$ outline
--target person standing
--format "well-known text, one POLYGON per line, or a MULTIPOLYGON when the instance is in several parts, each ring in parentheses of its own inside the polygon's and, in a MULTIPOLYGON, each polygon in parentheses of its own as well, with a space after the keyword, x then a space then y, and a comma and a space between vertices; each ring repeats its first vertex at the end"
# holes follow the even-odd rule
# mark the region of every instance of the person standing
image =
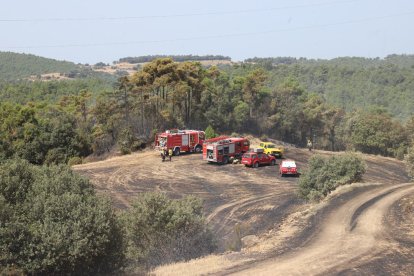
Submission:
POLYGON ((309 139, 308 138, 307 146, 310 152, 312 149, 313 145, 311 140, 309 139))
POLYGON ((171 162, 172 160, 173 150, 171 149, 168 150, 169 161, 171 162))

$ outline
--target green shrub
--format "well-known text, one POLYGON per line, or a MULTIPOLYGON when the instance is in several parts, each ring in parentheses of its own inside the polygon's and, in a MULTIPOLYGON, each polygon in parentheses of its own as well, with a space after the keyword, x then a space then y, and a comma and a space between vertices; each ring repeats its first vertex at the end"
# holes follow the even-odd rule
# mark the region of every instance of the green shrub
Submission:
POLYGON ((81 158, 77 156, 73 157, 71 157, 68 162, 68 166, 72 166, 82 164, 82 158, 81 158))
POLYGON ((407 153, 404 157, 404 161, 406 165, 406 169, 408 174, 411 178, 412 179, 414 179, 414 145, 409 148, 407 153))
POLYGON ((268 138, 269 139, 267 135, 266 134, 262 134, 264 135, 261 135, 260 140, 264 142, 268 142, 268 138))
POLYGON ((66 163, 67 159, 67 157, 64 149, 62 148, 53 148, 48 151, 45 158, 44 164, 49 165, 55 165, 62 164, 66 163))
POLYGON ((146 147, 146 140, 143 138, 136 138, 132 144, 131 147, 132 151, 136 151, 145 149, 146 147))
POLYGON ((211 232, 206 225, 205 219, 202 214, 202 205, 200 200, 191 196, 186 197, 180 200, 172 200, 168 198, 163 194, 148 193, 142 195, 133 203, 132 207, 124 217, 128 242, 127 255, 129 260, 136 265, 149 268, 160 264, 192 259, 210 253, 215 249, 215 243, 211 232))
POLYGON ((121 131, 119 136, 118 139, 118 145, 120 149, 121 153, 121 154, 125 155, 126 154, 130 154, 131 152, 131 148, 134 141, 134 137, 131 129, 127 128, 126 128, 121 131))
POLYGON ((215 133, 215 131, 211 125, 210 125, 206 128, 205 133, 206 139, 209 139, 214 138, 218 136, 219 135, 215 133))
POLYGON ((361 158, 354 154, 349 153, 347 154, 334 156, 329 158, 325 158, 321 156, 317 155, 314 156, 309 159, 308 168, 301 176, 299 183, 299 190, 298 192, 301 197, 311 201, 318 201, 329 194, 331 191, 335 190, 337 186, 353 183, 361 180, 362 176, 365 172, 365 164, 361 158))
POLYGON ((124 249, 123 232, 108 199, 97 197, 92 186, 89 181, 72 172, 67 166, 36 167, 23 160, 10 160, 0 166, 0 267, 9 270, 24 271, 25 274, 64 275, 69 274, 74 275, 97 274, 113 272, 122 266, 124 249))

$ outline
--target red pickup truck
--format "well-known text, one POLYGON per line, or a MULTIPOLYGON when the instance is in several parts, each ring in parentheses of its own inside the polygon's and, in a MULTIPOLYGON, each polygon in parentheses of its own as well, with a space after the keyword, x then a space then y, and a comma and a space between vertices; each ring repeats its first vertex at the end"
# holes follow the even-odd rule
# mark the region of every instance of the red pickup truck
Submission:
POLYGON ((263 153, 252 152, 248 152, 248 153, 243 154, 241 163, 247 166, 256 168, 260 165, 272 165, 272 166, 276 164, 276 158, 273 156, 263 153))

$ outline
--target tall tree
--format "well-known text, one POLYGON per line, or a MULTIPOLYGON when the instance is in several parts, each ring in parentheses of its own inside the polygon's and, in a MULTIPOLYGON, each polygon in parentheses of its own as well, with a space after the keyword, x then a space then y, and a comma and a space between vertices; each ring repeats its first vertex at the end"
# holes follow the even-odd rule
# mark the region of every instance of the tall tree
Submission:
POLYGON ((243 86, 243 97, 244 101, 248 104, 250 109, 249 112, 250 118, 253 118, 253 108, 257 105, 259 97, 259 93, 264 86, 264 84, 267 78, 267 76, 264 70, 262 69, 256 69, 247 75, 243 86))

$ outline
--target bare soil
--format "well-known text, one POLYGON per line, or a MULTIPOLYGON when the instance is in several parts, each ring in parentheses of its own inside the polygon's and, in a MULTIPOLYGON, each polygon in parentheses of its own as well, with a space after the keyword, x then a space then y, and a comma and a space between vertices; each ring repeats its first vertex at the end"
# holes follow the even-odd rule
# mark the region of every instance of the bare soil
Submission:
MULTIPOLYGON (((204 200, 205 214, 218 240, 220 251, 239 249, 241 238, 250 235, 260 237, 258 244, 249 245, 239 253, 225 254, 219 257, 223 266, 207 266, 206 270, 197 269, 197 264, 192 264, 193 270, 185 274, 232 274, 261 274, 265 275, 286 274, 353 274, 357 273, 378 274, 377 266, 375 262, 390 253, 400 261, 391 261, 384 271, 413 271, 403 258, 408 262, 408 253, 413 251, 412 244, 400 246, 412 237, 406 232, 413 231, 412 223, 406 223, 407 218, 398 216, 400 208, 406 208, 400 201, 414 193, 411 184, 400 184, 410 181, 404 170, 403 163, 395 159, 369 155, 363 155, 368 167, 363 179, 366 184, 331 200, 323 208, 312 213, 307 210, 310 206, 296 196, 298 178, 292 177, 281 178, 278 174, 278 166, 266 166, 255 169, 237 165, 225 165, 209 164, 203 161, 201 155, 189 154, 174 157, 172 162, 161 162, 161 158, 155 151, 147 151, 98 162, 74 166, 75 170, 91 179, 99 193, 108 194, 113 200, 116 207, 127 208, 138 194, 144 192, 164 192, 173 198, 179 198, 185 195, 196 195, 204 200), (392 266, 396 263, 404 265, 404 269, 392 266), (402 236, 388 235, 395 231, 402 236), (384 224, 384 217, 390 220, 384 224)), ((284 157, 296 160, 299 168, 303 170, 310 156, 316 153, 324 155, 340 154, 330 152, 306 150, 292 147, 287 149, 284 157)))

